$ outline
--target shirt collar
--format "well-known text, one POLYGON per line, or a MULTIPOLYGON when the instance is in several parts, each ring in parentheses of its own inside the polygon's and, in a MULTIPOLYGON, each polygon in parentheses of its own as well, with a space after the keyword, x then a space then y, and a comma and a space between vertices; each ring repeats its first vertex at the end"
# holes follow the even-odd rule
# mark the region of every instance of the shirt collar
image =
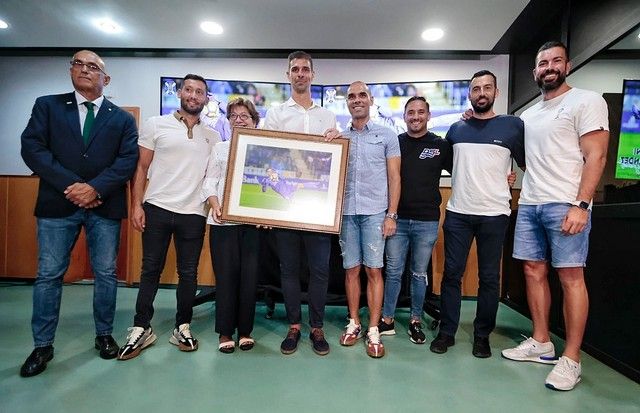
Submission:
MULTIPOLYGON (((375 124, 370 118, 365 125, 363 131, 368 131, 372 129, 374 126, 375 124)), ((347 129, 351 131, 357 131, 352 125, 352 121, 350 120, 347 125, 347 129)))
MULTIPOLYGON (((74 91, 76 101, 79 106, 81 105, 84 106, 84 102, 85 102, 89 101, 77 91, 74 91)), ((97 112, 102 104, 104 100, 104 95, 101 95, 101 96, 91 102, 96 106, 96 108, 95 112, 97 112)))
POLYGON ((300 105, 291 97, 285 102, 285 105, 290 106, 288 107, 296 106, 306 110, 310 110, 317 107, 321 107, 318 105, 313 101, 312 100, 312 105, 307 109, 300 105))
MULTIPOLYGON (((189 139, 193 139, 193 127, 190 127, 185 116, 182 115, 179 111, 180 110, 176 110, 173 114, 176 119, 187 127, 187 135, 189 139)), ((198 120, 194 126, 201 124, 201 120, 199 116, 198 120)))

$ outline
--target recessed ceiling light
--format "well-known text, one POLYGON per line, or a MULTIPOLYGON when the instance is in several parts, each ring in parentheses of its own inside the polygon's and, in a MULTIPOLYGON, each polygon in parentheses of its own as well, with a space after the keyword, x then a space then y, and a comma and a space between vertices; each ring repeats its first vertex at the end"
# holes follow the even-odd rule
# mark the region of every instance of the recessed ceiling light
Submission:
POLYGON ((104 32, 112 34, 121 32, 122 28, 118 24, 112 20, 108 18, 102 18, 94 21, 94 24, 96 27, 104 32))
POLYGON ((205 32, 209 34, 218 35, 223 33, 223 27, 219 24, 215 22, 207 21, 200 23, 200 28, 205 32))
POLYGON ((0 29, 7 29, 9 27, 8 23, 3 20, 0 20, 0 29))
POLYGON ((429 28, 422 33, 421 37, 426 41, 434 41, 438 40, 442 38, 444 34, 443 30, 439 28, 429 28))

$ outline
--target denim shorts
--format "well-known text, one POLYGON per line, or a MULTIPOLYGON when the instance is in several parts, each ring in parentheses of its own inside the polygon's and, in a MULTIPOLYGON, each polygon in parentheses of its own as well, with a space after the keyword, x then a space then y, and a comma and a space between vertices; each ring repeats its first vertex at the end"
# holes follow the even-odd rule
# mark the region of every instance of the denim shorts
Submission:
POLYGON ((515 230, 513 258, 530 261, 551 261, 551 265, 556 268, 584 267, 588 254, 589 234, 591 227, 591 213, 590 211, 587 224, 582 232, 574 235, 564 234, 561 230, 563 220, 572 205, 567 203, 551 203, 539 205, 519 205, 515 230))
POLYGON ((385 211, 374 215, 343 215, 342 225, 339 240, 340 246, 342 251, 343 265, 343 269, 348 269, 353 268, 362 264, 370 268, 382 268, 385 244, 385 240, 382 234, 382 228, 385 217, 385 211))

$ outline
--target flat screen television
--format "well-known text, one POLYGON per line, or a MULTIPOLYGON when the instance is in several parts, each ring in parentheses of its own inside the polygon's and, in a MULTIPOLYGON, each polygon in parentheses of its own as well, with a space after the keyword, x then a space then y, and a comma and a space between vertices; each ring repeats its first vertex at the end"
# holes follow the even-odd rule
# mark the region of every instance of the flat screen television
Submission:
MULTIPOLYGON (((261 127, 268 108, 286 101, 290 95, 290 83, 275 83, 246 81, 216 80, 206 79, 209 92, 209 102, 203 111, 203 120, 220 132, 224 141, 229 138, 225 134, 231 132, 227 125, 219 125, 226 122, 226 105, 229 100, 238 97, 251 99, 256 106, 261 118, 261 122, 258 127, 261 127), (226 126, 229 132, 224 132, 226 126)), ((160 88, 161 94, 160 115, 171 114, 181 106, 176 91, 181 88, 182 77, 167 77, 160 77, 160 88)), ((311 85, 312 98, 316 104, 321 105, 323 87, 319 85, 311 85)))
MULTIPOLYGON (((430 106, 431 118, 428 124, 428 130, 444 137, 450 126, 461 118, 461 114, 470 106, 467 95, 468 91, 469 81, 445 81, 394 83, 368 83, 369 88, 374 99, 374 104, 370 112, 371 120, 386 125, 393 129, 399 134, 406 131, 406 126, 403 118, 405 102, 412 96, 422 96, 426 98, 430 106)), ((334 112, 337 116, 338 130, 344 130, 351 118, 346 101, 346 93, 349 85, 337 85, 329 86, 325 85, 323 95, 323 106, 334 112)))
POLYGON ((616 179, 640 180, 640 80, 624 80, 623 85, 623 99, 618 150, 616 159, 615 176, 616 179))

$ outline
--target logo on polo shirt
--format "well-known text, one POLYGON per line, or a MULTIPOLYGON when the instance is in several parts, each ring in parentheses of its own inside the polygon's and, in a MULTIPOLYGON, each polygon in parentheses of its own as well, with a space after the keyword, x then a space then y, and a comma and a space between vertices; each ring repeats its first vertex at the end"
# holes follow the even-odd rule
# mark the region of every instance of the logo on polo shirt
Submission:
POLYGON ((422 152, 419 157, 419 159, 433 158, 436 156, 440 155, 440 150, 437 148, 424 148, 422 152))

